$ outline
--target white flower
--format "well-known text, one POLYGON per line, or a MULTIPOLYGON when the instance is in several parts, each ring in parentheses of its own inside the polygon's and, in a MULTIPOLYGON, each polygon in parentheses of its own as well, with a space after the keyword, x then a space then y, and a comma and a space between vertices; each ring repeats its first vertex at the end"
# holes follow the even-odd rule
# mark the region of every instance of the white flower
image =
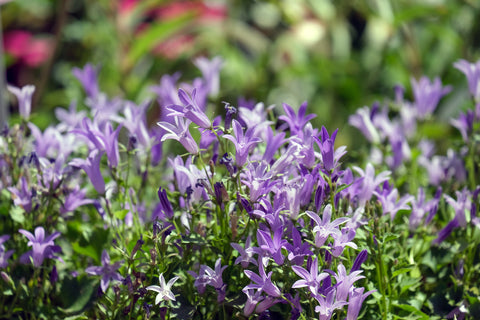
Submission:
POLYGON ((147 290, 151 290, 159 293, 157 295, 155 300, 155 304, 159 304, 162 300, 168 301, 171 300, 175 300, 175 296, 174 295, 170 289, 175 282, 180 278, 177 276, 173 278, 166 284, 162 273, 161 275, 160 273, 159 280, 160 286, 153 285, 146 288, 147 290))

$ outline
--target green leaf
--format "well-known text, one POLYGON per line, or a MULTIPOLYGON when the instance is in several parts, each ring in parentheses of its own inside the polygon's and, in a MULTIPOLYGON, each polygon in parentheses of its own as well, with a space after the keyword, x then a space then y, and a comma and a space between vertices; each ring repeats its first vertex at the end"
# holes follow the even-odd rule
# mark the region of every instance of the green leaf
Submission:
POLYGON ((65 278, 61 283, 61 293, 62 305, 67 306, 64 308, 60 307, 59 309, 63 312, 67 314, 74 314, 82 312, 86 308, 88 304, 94 300, 96 292, 98 279, 78 278, 65 278))
POLYGON ((121 210, 116 211, 115 210, 114 215, 117 219, 122 220, 125 218, 129 211, 128 209, 123 209, 121 210))
POLYGON ((392 273, 392 277, 391 277, 392 279, 401 274, 403 274, 409 272, 413 269, 414 269, 414 266, 412 266, 410 267, 402 268, 397 270, 392 273))
POLYGON ((79 254, 84 255, 90 257, 95 260, 96 263, 100 263, 98 256, 97 251, 92 245, 89 245, 85 247, 79 246, 81 245, 77 242, 71 244, 74 251, 75 252, 79 254))
POLYGON ((394 240, 400 237, 401 236, 397 234, 387 233, 386 233, 383 238, 383 243, 390 242, 388 241, 394 240))
POLYGON ((418 316, 423 320, 423 319, 428 320, 429 318, 430 317, 421 311, 410 305, 404 304, 394 304, 394 306, 401 309, 409 312, 414 314, 418 316))
POLYGON ((24 224, 25 220, 24 214, 25 212, 23 208, 16 206, 15 206, 10 209, 10 216, 14 221, 19 223, 20 224, 24 224))
POLYGON ((136 38, 131 49, 127 55, 127 59, 130 65, 134 64, 138 59, 151 50, 159 43, 167 38, 172 35, 186 25, 192 20, 192 14, 185 14, 172 19, 151 25, 148 30, 136 38))

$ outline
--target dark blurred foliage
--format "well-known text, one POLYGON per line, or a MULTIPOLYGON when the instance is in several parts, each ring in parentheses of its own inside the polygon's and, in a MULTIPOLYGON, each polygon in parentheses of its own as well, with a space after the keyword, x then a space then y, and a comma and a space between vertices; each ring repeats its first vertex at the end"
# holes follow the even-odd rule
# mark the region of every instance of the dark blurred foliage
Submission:
MULTIPOLYGON (((8 83, 19 86, 31 83, 37 86, 34 107, 35 119, 43 128, 52 120, 52 110, 58 106, 68 106, 72 100, 81 101, 83 96, 79 83, 71 74, 72 67, 80 67, 89 62, 101 67, 100 78, 101 88, 110 95, 119 95, 137 102, 152 97, 151 86, 158 83, 163 74, 180 71, 186 79, 198 72, 191 62, 195 56, 221 56, 225 62, 222 70, 221 95, 215 103, 222 109, 221 101, 227 101, 235 105, 239 96, 280 106, 283 101, 297 108, 306 99, 309 103, 309 111, 318 114, 315 125, 325 125, 328 131, 340 127, 340 144, 356 142, 357 132, 346 125, 348 116, 357 108, 393 96, 393 85, 403 84, 410 95, 410 78, 424 75, 442 78, 443 83, 466 88, 466 82, 462 74, 452 67, 452 63, 461 58, 474 61, 480 57, 480 2, 447 0, 416 1, 412 0, 340 1, 317 0, 237 1, 77 0, 15 0, 0 7, 5 47, 8 83)), ((456 115, 460 107, 455 104, 459 97, 448 95, 437 112, 446 115, 456 115)))

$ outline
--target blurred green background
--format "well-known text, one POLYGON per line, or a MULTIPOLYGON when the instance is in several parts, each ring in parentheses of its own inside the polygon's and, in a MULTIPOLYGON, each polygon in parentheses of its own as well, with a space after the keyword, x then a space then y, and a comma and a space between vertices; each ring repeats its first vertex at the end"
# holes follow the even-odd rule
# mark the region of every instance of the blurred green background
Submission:
MULTIPOLYGON (((35 84, 37 88, 33 109, 35 121, 43 128, 52 122, 54 107, 69 105, 72 100, 82 101, 83 94, 79 82, 71 75, 71 69, 90 62, 101 67, 100 87, 111 96, 117 95, 137 102, 152 97, 151 86, 157 84, 164 73, 182 72, 182 79, 188 80, 200 74, 191 61, 198 56, 221 56, 225 61, 221 74, 221 92, 216 103, 222 109, 221 101, 227 101, 235 105, 239 97, 281 106, 283 101, 297 108, 306 99, 309 103, 309 111, 318 115, 313 124, 318 126, 325 125, 330 131, 340 127, 339 143, 355 143, 359 133, 347 125, 348 116, 357 108, 393 96, 393 85, 405 85, 410 98, 410 77, 441 76, 443 83, 465 88, 462 92, 467 95, 465 77, 451 65, 460 58, 474 61, 480 57, 480 1, 431 0, 427 1, 401 0, 354 1, 346 0, 221 1, 91 0, 14 0, 0 6, 4 45, 7 82, 16 85, 35 84)), ((455 102, 459 97, 449 96, 438 111, 447 114, 455 113, 455 102)))

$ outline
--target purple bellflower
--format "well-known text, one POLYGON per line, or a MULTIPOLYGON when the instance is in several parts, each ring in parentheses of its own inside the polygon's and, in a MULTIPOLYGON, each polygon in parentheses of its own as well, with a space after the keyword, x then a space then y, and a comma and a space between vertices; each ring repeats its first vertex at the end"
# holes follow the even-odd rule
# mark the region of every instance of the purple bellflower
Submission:
POLYGON ((73 159, 69 164, 71 166, 78 167, 84 170, 88 176, 92 184, 96 190, 100 194, 105 194, 105 182, 101 173, 100 168, 100 164, 101 158, 104 152, 97 150, 93 150, 89 155, 87 159, 83 159, 77 158, 73 159))
POLYGON ((258 264, 259 270, 259 274, 257 274, 252 271, 248 270, 244 270, 244 272, 248 278, 256 284, 250 284, 244 287, 242 290, 246 295, 249 289, 257 289, 258 291, 262 291, 266 293, 272 297, 280 297, 281 293, 280 289, 271 281, 273 271, 270 271, 267 276, 263 264, 260 260, 258 264))
POLYGON ((414 199, 414 197, 410 195, 405 195, 398 200, 398 191, 396 188, 392 189, 388 188, 384 188, 382 192, 374 191, 374 193, 377 197, 380 202, 381 202, 383 211, 383 215, 390 214, 392 222, 393 221, 397 212, 401 210, 408 210, 411 208, 407 204, 412 202, 414 199))
POLYGON ((355 114, 349 117, 349 124, 355 127, 360 130, 367 140, 372 143, 377 144, 381 142, 381 138, 378 129, 373 122, 375 111, 374 113, 375 108, 370 109, 368 106, 366 106, 357 110, 355 114))
POLYGON ((248 128, 244 134, 241 124, 236 120, 232 120, 233 124, 232 125, 235 136, 227 134, 222 136, 231 141, 235 145, 236 153, 236 163, 238 167, 242 167, 247 161, 248 154, 253 147, 258 143, 262 141, 260 138, 254 136, 254 132, 255 128, 248 128))
POLYGON ((18 188, 12 187, 8 187, 8 190, 11 192, 14 203, 16 206, 20 206, 22 208, 28 213, 32 211, 32 200, 33 196, 32 191, 29 187, 28 183, 24 175, 20 179, 20 187, 18 188))
POLYGON ((310 249, 310 245, 307 243, 302 243, 301 233, 294 227, 292 229, 292 234, 293 244, 288 243, 284 245, 288 252, 289 252, 288 256, 288 260, 294 264, 299 266, 303 265, 305 255, 306 256, 312 256, 313 252, 310 249))
POLYGON ((334 238, 334 242, 331 250, 331 254, 335 257, 339 257, 343 252, 344 248, 347 246, 357 249, 357 245, 353 242, 351 241, 355 238, 356 231, 353 229, 346 228, 344 227, 341 231, 340 233, 333 233, 332 236, 334 238))
POLYGON ((196 287, 200 294, 204 293, 207 285, 214 287, 218 294, 217 299, 218 302, 222 302, 225 298, 226 290, 226 284, 223 283, 222 275, 223 271, 229 266, 226 265, 222 267, 221 264, 221 258, 218 258, 215 264, 215 270, 205 265, 200 265, 200 270, 198 275, 192 271, 187 272, 195 278, 194 286, 196 287))
POLYGON ((73 75, 79 80, 83 87, 88 97, 92 98, 92 99, 96 98, 99 93, 98 81, 97 78, 98 68, 97 68, 90 64, 86 64, 83 69, 77 68, 73 68, 73 75))
POLYGON ((347 301, 349 293, 353 288, 353 283, 366 277, 359 275, 364 271, 360 270, 353 271, 347 274, 346 270, 343 264, 339 264, 337 270, 337 274, 333 274, 337 284, 336 291, 337 289, 336 296, 336 301, 347 301))
POLYGON ((175 302, 175 297, 171 289, 173 285, 179 278, 180 277, 176 276, 170 280, 166 283, 162 273, 161 275, 160 273, 159 280, 160 286, 152 285, 147 287, 146 289, 149 290, 154 291, 158 293, 155 300, 155 304, 159 304, 162 300, 167 301, 174 300, 175 302))
POLYGON ((352 167, 360 174, 360 178, 355 181, 353 186, 349 190, 350 192, 354 192, 353 196, 358 196, 358 205, 362 207, 365 206, 366 202, 370 200, 372 196, 375 189, 382 183, 388 180, 390 175, 390 171, 382 171, 379 175, 375 176, 375 170, 372 164, 368 163, 364 172, 360 167, 352 167))
POLYGON ((417 111, 417 114, 420 119, 423 119, 433 113, 442 97, 451 91, 451 86, 442 87, 441 81, 437 76, 432 83, 427 77, 423 77, 417 81, 413 78, 411 80, 415 106, 417 111))
POLYGON ((341 233, 337 226, 347 222, 349 218, 344 217, 334 220, 332 223, 331 220, 332 209, 331 204, 328 204, 325 208, 323 212, 322 219, 315 213, 311 211, 306 211, 306 214, 314 221, 316 225, 313 230, 315 237, 315 246, 319 247, 323 246, 330 235, 335 235, 333 234, 341 235, 341 233))
POLYGON ((319 320, 329 320, 333 314, 335 310, 336 310, 341 308, 348 303, 345 301, 336 301, 335 296, 337 291, 333 288, 329 288, 331 289, 324 295, 315 295, 315 298, 319 304, 319 305, 315 307, 315 312, 319 312, 319 320))
POLYGON ((188 119, 192 122, 203 128, 207 129, 213 127, 208 117, 204 112, 198 105, 196 101, 196 89, 193 89, 191 97, 182 89, 179 89, 178 93, 179 99, 182 105, 173 104, 166 107, 169 111, 168 116, 178 117, 182 117, 188 119))
POLYGON ((284 110, 286 114, 279 116, 279 120, 285 121, 290 129, 291 135, 302 135, 304 126, 312 119, 317 116, 313 114, 306 115, 307 107, 307 102, 304 102, 299 106, 298 115, 292 107, 285 103, 283 105, 284 110))
POLYGON ((346 320, 355 320, 357 319, 364 300, 371 294, 377 290, 372 290, 365 293, 364 292, 364 288, 352 288, 352 289, 349 293, 349 300, 346 320))
POLYGON ((123 262, 124 261, 118 261, 113 264, 110 264, 110 257, 107 251, 103 250, 101 257, 101 261, 102 265, 100 266, 93 266, 85 268, 85 272, 90 275, 98 275, 102 276, 101 283, 101 290, 105 293, 108 288, 111 281, 122 281, 123 277, 117 272, 123 262))
POLYGON ((191 120, 180 117, 174 117, 174 124, 162 121, 156 124, 168 132, 162 136, 161 140, 162 142, 168 139, 178 140, 185 148, 189 152, 192 154, 198 154, 199 150, 197 144, 191 135, 189 131, 189 127, 191 120))
POLYGON ((19 114, 24 120, 28 120, 30 116, 31 110, 32 97, 35 90, 35 86, 31 85, 27 85, 21 88, 16 87, 8 85, 7 89, 17 97, 18 102, 19 114))
POLYGON ((24 254, 20 258, 21 263, 29 263, 32 258, 34 267, 40 267, 45 259, 57 259, 63 261, 60 257, 54 255, 54 253, 61 251, 60 247, 54 244, 54 239, 60 236, 60 232, 55 232, 49 236, 46 236, 45 231, 43 227, 38 227, 34 230, 35 235, 23 229, 19 229, 19 233, 23 234, 29 240, 27 245, 32 247, 32 250, 24 254))
POLYGON ((480 100, 480 60, 475 63, 471 63, 465 60, 460 60, 454 63, 454 67, 463 72, 467 78, 469 89, 471 94, 477 102, 480 100))
POLYGON ((327 272, 319 272, 318 265, 318 257, 315 257, 313 261, 311 262, 310 267, 308 271, 300 266, 292 266, 292 270, 299 276, 303 279, 301 280, 297 280, 292 286, 292 288, 297 288, 308 287, 313 295, 317 295, 320 288, 321 282, 330 276, 327 272))
POLYGON ((281 250, 287 243, 286 239, 282 239, 283 233, 283 225, 274 231, 273 240, 269 232, 258 229, 257 232, 257 241, 260 247, 253 247, 246 250, 250 250, 253 252, 258 254, 262 259, 262 263, 263 263, 265 267, 268 263, 268 259, 271 258, 279 265, 283 265, 284 261, 284 257, 281 250))
POLYGON ((8 260, 12 254, 13 254, 14 250, 10 250, 6 251, 4 246, 3 244, 7 241, 9 240, 10 236, 8 235, 2 235, 4 236, 0 236, 0 268, 6 268, 8 264, 8 260))
POLYGON ((95 200, 85 198, 86 190, 87 189, 79 189, 81 188, 77 185, 76 185, 73 190, 72 190, 66 195, 65 200, 60 208, 60 214, 64 215, 69 212, 72 212, 79 207, 83 205, 89 204, 93 204, 95 200))
POLYGON ((256 261, 253 257, 253 253, 250 249, 249 251, 251 240, 251 236, 249 235, 246 240, 245 243, 245 248, 244 248, 237 243, 231 243, 231 245, 234 249, 240 253, 240 254, 236 259, 234 263, 235 264, 236 264, 240 263, 243 268, 247 268, 250 263, 257 265, 256 261))

